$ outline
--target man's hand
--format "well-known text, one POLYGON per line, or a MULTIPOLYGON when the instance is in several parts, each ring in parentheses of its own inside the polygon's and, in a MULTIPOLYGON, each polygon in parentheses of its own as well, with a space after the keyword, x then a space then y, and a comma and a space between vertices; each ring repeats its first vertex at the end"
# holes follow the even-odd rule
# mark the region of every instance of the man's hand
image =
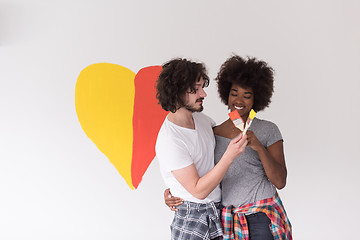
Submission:
POLYGON ((165 204, 173 211, 177 211, 179 210, 174 207, 179 206, 183 203, 184 200, 180 198, 172 196, 172 195, 169 188, 164 191, 164 196, 165 204))
POLYGON ((232 161, 239 155, 243 153, 245 150, 246 145, 248 144, 247 135, 243 136, 241 134, 231 140, 224 155, 228 155, 232 161))

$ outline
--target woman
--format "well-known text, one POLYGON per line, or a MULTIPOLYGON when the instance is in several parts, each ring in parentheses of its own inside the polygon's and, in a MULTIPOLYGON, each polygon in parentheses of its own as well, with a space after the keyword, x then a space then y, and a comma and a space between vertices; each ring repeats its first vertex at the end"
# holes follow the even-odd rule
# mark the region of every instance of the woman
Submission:
MULTIPOLYGON (((292 239, 291 232, 291 226, 276 189, 285 188, 287 173, 283 149, 283 139, 277 126, 271 122, 255 118, 247 132, 248 145, 242 155, 235 159, 221 182, 223 211, 224 239, 249 239, 254 240, 259 239, 263 240, 270 239, 292 239)), ((232 56, 222 65, 217 77, 218 92, 223 103, 227 105, 230 111, 237 110, 245 123, 252 108, 257 112, 262 110, 270 104, 273 91, 273 69, 264 62, 253 58, 244 59, 238 56, 232 56)), ((213 129, 216 141, 215 154, 215 163, 217 163, 225 151, 228 144, 233 138, 240 134, 240 130, 229 119, 213 129)), ((169 193, 165 192, 166 204, 172 209, 181 204, 181 199, 173 197, 169 198, 169 193)))

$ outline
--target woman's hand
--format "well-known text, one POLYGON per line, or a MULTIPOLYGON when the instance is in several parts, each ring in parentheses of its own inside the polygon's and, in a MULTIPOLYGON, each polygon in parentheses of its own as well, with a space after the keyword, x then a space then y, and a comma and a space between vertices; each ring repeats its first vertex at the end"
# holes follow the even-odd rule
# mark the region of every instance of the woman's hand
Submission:
POLYGON ((164 191, 164 197, 165 203, 170 209, 170 210, 174 211, 178 211, 179 210, 174 207, 179 206, 183 203, 184 200, 180 198, 172 196, 172 195, 169 188, 164 191))
POLYGON ((246 134, 247 136, 248 146, 249 146, 254 150, 258 152, 259 151, 263 149, 264 148, 263 146, 256 136, 253 131, 248 130, 246 134))

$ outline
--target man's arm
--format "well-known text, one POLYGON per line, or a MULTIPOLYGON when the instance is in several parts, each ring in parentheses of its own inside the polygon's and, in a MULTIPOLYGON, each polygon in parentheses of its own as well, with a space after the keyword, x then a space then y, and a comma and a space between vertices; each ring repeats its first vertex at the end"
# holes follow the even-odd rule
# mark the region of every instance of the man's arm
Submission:
POLYGON ((205 199, 215 188, 219 184, 223 178, 227 170, 231 164, 234 159, 244 151, 247 144, 247 136, 243 137, 241 134, 230 142, 226 151, 220 160, 215 166, 212 170, 202 177, 199 177, 197 170, 194 164, 192 164, 184 168, 172 171, 173 175, 182 186, 191 194, 195 197, 199 199, 205 199))

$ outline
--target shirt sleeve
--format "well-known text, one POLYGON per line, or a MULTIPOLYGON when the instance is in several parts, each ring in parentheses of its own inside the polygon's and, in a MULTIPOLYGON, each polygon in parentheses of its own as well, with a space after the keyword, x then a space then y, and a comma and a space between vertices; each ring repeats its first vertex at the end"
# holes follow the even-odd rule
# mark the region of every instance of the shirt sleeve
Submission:
POLYGON ((189 151, 185 143, 179 139, 168 139, 167 141, 163 141, 159 144, 158 145, 156 151, 156 155, 159 161, 161 169, 162 168, 166 171, 171 171, 180 169, 188 166, 194 163, 192 159, 189 151))
POLYGON ((283 140, 281 133, 279 129, 276 124, 272 123, 273 122, 268 122, 268 132, 267 130, 268 135, 268 139, 265 147, 268 147, 277 142, 280 140, 283 140))

